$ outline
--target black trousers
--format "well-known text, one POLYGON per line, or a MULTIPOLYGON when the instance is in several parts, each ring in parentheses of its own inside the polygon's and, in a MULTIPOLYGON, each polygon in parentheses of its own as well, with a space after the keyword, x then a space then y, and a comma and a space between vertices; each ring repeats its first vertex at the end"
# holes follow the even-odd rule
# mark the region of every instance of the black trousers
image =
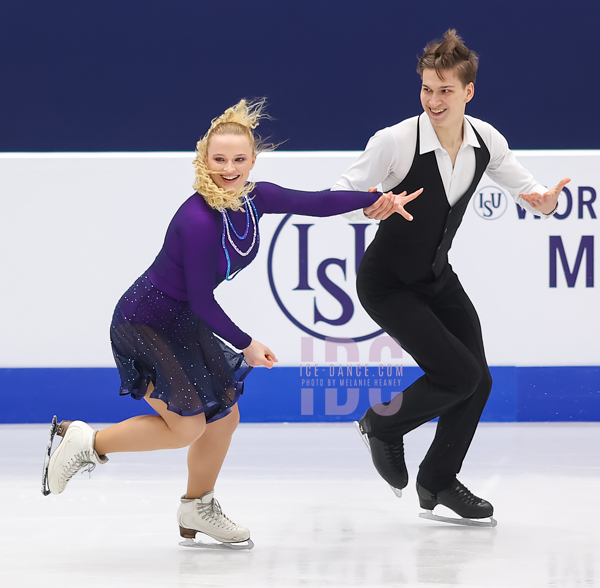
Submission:
POLYGON ((459 472, 491 390, 492 380, 486 361, 479 319, 475 309, 455 274, 449 265, 437 279, 432 275, 429 279, 407 286, 373 265, 363 263, 358 275, 357 288, 360 301, 370 316, 410 354, 424 371, 424 375, 389 402, 369 408, 374 436, 387 443, 397 443, 405 434, 431 419, 439 416, 435 437, 429 450, 421 464, 417 480, 423 487, 435 493, 449 486, 459 472))

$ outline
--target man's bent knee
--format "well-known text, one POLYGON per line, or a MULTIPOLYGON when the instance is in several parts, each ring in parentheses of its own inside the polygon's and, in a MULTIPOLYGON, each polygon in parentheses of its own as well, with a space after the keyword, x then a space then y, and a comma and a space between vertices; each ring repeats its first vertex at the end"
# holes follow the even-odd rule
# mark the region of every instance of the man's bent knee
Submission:
POLYGON ((478 388, 482 380, 482 368, 477 364, 472 362, 469 366, 454 370, 452 374, 446 374, 442 385, 455 395, 465 399, 471 396, 478 388))

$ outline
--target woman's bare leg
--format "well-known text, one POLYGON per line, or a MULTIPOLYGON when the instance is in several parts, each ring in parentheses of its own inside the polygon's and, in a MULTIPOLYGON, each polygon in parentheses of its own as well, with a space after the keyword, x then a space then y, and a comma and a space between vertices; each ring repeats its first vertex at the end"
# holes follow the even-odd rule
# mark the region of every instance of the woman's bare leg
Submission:
POLYGON ((239 422, 239 412, 237 404, 233 406, 230 414, 206 426, 205 414, 184 417, 168 410, 166 404, 161 400, 149 398, 154 386, 151 383, 144 398, 158 414, 137 416, 111 426, 96 433, 95 450, 100 455, 117 452, 145 451, 185 447, 189 445, 188 458, 188 484, 186 498, 198 498, 213 489, 228 450, 232 436, 239 422))
POLYGON ((239 422, 239 412, 237 404, 232 407, 229 415, 207 425, 204 434, 190 445, 188 453, 188 486, 185 498, 196 499, 213 489, 230 444, 232 436, 239 422))
POLYGON ((182 416, 168 410, 166 405, 162 400, 150 398, 150 394, 154 387, 151 383, 144 398, 158 414, 137 416, 111 426, 97 432, 94 447, 99 455, 117 452, 129 452, 181 448, 192 444, 201 437, 207 428, 204 414, 189 416, 182 416))

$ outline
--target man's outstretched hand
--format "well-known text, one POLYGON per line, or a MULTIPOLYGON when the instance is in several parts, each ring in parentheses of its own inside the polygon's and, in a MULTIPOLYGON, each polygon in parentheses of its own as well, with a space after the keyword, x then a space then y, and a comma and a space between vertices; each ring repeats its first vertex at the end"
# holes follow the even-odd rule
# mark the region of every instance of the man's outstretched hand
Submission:
POLYGON ((569 178, 564 178, 552 189, 542 194, 536 193, 522 194, 518 195, 535 209, 543 214, 549 214, 556 209, 558 198, 564 187, 567 184, 572 180, 569 178))

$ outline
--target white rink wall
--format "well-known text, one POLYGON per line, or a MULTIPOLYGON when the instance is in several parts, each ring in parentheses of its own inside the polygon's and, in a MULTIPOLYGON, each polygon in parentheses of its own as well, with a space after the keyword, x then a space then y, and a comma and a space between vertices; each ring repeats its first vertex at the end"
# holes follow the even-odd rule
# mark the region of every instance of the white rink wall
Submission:
MULTIPOLYGON (((171 215, 193 191, 192 153, 0 154, 0 273, 2 280, 0 315, 0 367, 113 367, 107 331, 114 305, 124 290, 150 265, 161 246, 171 215)), ((561 195, 559 212, 563 219, 536 220, 528 213, 520 220, 513 200, 485 176, 466 214, 451 251, 451 261, 481 316, 489 364, 500 366, 587 366, 600 364, 600 324, 598 278, 600 200, 595 199, 600 187, 600 151, 516 151, 519 160, 545 185, 552 186, 565 176, 570 176, 569 195, 561 195), (556 286, 551 288, 551 264, 556 260, 556 286), (561 250, 565 253, 568 272, 561 258, 561 250), (574 285, 566 284, 569 271, 574 285), (579 253, 578 274, 573 273, 579 253)), ((326 357, 326 342, 310 335, 359 338, 378 330, 361 309, 354 292, 356 235, 361 231, 344 218, 326 219, 291 217, 279 231, 272 258, 273 281, 282 305, 278 305, 268 279, 269 248, 283 215, 268 215, 261 222, 261 250, 255 262, 230 283, 222 284, 216 291, 218 300, 241 328, 273 349, 283 365, 356 361, 367 364, 374 340, 361 341, 350 354, 332 347, 326 357), (313 290, 294 290, 299 283, 299 227, 308 223, 307 278, 313 290), (315 304, 322 315, 332 320, 342 315, 342 303, 353 308, 352 318, 341 326, 315 322, 315 304), (345 277, 340 264, 330 263, 325 273, 337 290, 318 278, 317 269, 326 259, 345 260, 345 277)), ((354 152, 279 152, 260 155, 251 178, 299 189, 313 190, 329 188, 358 155, 354 152)), ((376 230, 373 223, 364 231, 368 242, 376 230)), ((385 347, 376 364, 393 356, 385 347)), ((405 355, 403 365, 415 365, 405 355)))

